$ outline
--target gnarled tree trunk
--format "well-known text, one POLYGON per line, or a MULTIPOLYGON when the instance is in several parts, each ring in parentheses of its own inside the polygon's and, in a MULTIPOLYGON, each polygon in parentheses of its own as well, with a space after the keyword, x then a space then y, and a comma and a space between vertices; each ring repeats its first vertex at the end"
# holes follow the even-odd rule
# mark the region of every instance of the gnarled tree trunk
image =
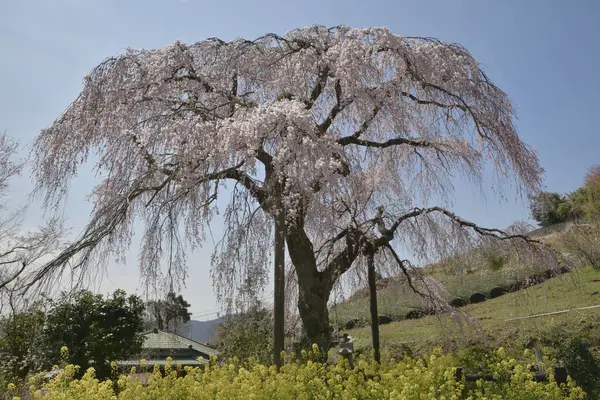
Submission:
POLYGON ((304 230, 302 220, 298 219, 297 223, 287 227, 286 238, 288 251, 296 272, 298 281, 298 309, 305 331, 307 344, 317 344, 319 348, 326 351, 331 341, 331 331, 329 323, 328 301, 334 285, 342 274, 349 269, 359 253, 360 239, 350 232, 346 237, 346 248, 330 261, 321 271, 318 267, 313 245, 304 230))
POLYGON ((317 344, 319 348, 326 351, 331 341, 331 332, 329 322, 329 316, 327 304, 333 286, 333 282, 323 281, 324 274, 317 272, 317 274, 311 274, 311 276, 298 276, 298 285, 299 289, 298 302, 298 309, 306 333, 305 344, 317 344))
POLYGON ((327 305, 334 282, 331 275, 318 270, 313 245, 300 223, 288 227, 286 234, 286 240, 289 254, 296 271, 298 282, 298 309, 305 331, 307 344, 316 344, 322 349, 327 349, 330 341, 329 315, 327 305))

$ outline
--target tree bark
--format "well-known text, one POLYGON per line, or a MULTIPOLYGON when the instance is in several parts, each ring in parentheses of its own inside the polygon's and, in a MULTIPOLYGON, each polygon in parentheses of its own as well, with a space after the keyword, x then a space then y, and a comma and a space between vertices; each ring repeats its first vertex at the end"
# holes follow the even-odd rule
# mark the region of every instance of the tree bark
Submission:
POLYGON ((306 335, 301 341, 305 345, 317 344, 321 350, 326 352, 331 341, 331 333, 329 323, 329 317, 327 305, 335 280, 333 274, 318 270, 313 245, 303 228, 303 221, 299 220, 296 224, 288 226, 286 232, 287 249, 298 279, 298 310, 306 335))
POLYGON ((370 308, 371 320, 372 342, 374 353, 374 360, 379 363, 380 361, 380 346, 377 299, 376 276, 374 261, 374 254, 372 251, 367 254, 368 268, 368 280, 370 296, 370 308))
POLYGON ((281 365, 281 353, 284 349, 284 333, 285 315, 284 311, 285 297, 285 215, 280 201, 277 208, 277 214, 275 219, 274 240, 274 314, 274 364, 279 368, 281 365))
POLYGON ((311 276, 298 277, 299 280, 298 285, 299 290, 298 305, 299 312, 306 334, 306 338, 302 341, 307 345, 317 344, 322 351, 327 352, 331 339, 331 332, 329 324, 329 316, 327 304, 332 289, 333 283, 322 280, 322 274, 318 273, 311 276))

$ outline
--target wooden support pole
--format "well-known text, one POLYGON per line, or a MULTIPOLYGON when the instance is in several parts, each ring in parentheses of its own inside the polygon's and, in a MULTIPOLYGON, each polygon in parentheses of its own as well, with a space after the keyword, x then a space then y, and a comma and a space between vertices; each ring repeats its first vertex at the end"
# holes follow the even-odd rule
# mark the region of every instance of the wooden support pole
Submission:
POLYGON ((281 354, 284 349, 284 322, 285 316, 284 312, 285 292, 285 214, 280 200, 277 205, 277 214, 275 219, 274 236, 274 329, 274 364, 279 368, 282 362, 281 358, 281 354))
POLYGON ((374 262, 374 252, 370 250, 367 254, 368 268, 368 280, 370 296, 371 332, 372 330, 372 341, 374 353, 374 360, 379 363, 380 361, 380 346, 379 329, 378 312, 377 299, 376 276, 374 262))

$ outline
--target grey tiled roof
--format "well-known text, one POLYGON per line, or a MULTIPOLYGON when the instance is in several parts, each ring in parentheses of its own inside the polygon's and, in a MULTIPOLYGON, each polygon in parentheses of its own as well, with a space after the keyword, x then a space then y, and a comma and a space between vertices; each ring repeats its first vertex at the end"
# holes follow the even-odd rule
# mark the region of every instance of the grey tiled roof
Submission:
MULTIPOLYGON (((195 359, 176 359, 170 362, 174 366, 180 364, 186 366, 198 366, 208 364, 208 360, 202 360, 202 361, 195 359)), ((118 361, 117 363, 119 366, 126 367, 140 366, 141 362, 137 360, 126 360, 122 361, 118 361)), ((163 366, 167 364, 167 360, 147 360, 147 366, 150 370, 156 364, 163 366)))
POLYGON ((187 349, 191 348, 208 356, 220 354, 216 349, 210 347, 176 334, 157 330, 147 332, 144 334, 146 338, 142 346, 142 350, 153 350, 164 349, 168 350, 187 349))

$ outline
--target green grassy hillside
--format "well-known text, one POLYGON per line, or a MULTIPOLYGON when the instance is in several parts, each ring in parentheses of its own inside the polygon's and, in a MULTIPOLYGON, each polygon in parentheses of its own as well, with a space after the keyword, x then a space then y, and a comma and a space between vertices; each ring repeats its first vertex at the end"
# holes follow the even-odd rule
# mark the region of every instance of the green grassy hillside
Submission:
MULTIPOLYGON (((567 335, 582 335, 588 337, 595 348, 600 347, 600 308, 565 313, 513 321, 506 321, 512 318, 600 304, 600 270, 587 268, 551 279, 541 284, 477 304, 468 305, 459 309, 477 320, 482 330, 473 325, 449 316, 429 316, 416 320, 405 320, 380 326, 382 347, 390 350, 397 349, 409 349, 417 354, 441 346, 452 348, 461 348, 474 345, 483 346, 503 346, 510 349, 522 349, 528 341, 549 336, 557 332, 563 332, 567 335)), ((370 327, 365 327, 348 331, 355 339, 355 345, 357 349, 370 347, 370 327)), ((367 299, 358 299, 348 304, 342 305, 338 311, 355 315, 368 313, 367 299)), ((392 292, 388 290, 381 294, 381 313, 392 311, 401 311, 405 306, 393 301, 392 292)), ((482 283, 474 282, 473 288, 481 287, 482 283)))
MULTIPOLYGON (((526 267, 509 270, 505 268, 495 270, 488 268, 471 269, 465 270, 462 274, 458 274, 448 269, 437 266, 430 266, 422 270, 424 276, 429 276, 441 282, 447 291, 445 296, 448 301, 457 298, 468 299, 473 293, 480 292, 489 297, 490 291, 496 287, 508 287, 517 282, 521 282, 529 276, 544 271, 538 267, 526 267)), ((412 291, 409 286, 397 280, 391 280, 385 288, 378 290, 378 304, 379 314, 391 316, 396 320, 404 317, 406 313, 414 309, 425 309, 429 306, 426 301, 412 291)), ((332 307, 330 314, 333 320, 337 320, 338 326, 343 327, 349 321, 353 319, 370 319, 368 290, 364 287, 347 301, 332 307)))

